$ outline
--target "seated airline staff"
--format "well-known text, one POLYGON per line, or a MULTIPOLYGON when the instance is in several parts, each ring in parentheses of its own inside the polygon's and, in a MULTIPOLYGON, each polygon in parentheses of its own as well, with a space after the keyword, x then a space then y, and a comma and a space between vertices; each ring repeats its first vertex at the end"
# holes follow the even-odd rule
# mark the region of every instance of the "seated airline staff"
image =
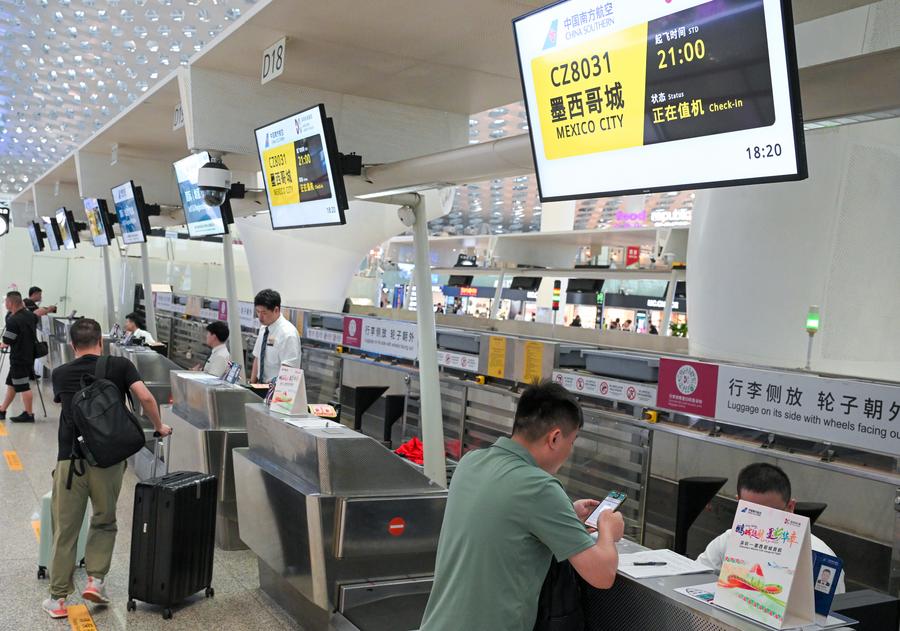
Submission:
POLYGON ((281 298, 279 293, 271 289, 264 289, 257 294, 254 301, 256 314, 261 326, 253 352, 254 358, 251 375, 251 383, 265 383, 274 381, 277 377, 282 363, 289 363, 299 367, 301 355, 301 343, 297 329, 281 314, 281 298))
MULTIPOLYGON (((781 468, 767 463, 754 463, 744 468, 739 474, 737 484, 738 499, 743 500, 782 511, 793 512, 796 503, 792 496, 791 484, 789 478, 781 468)), ((713 540, 696 560, 717 571, 721 570, 728 541, 730 530, 713 540)), ((820 539, 811 533, 811 546, 812 550, 833 556, 837 555, 820 539)), ((835 593, 845 593, 844 577, 842 573, 835 593)))
POLYGON ((132 312, 126 316, 125 327, 126 335, 123 341, 123 345, 150 345, 156 342, 150 333, 143 329, 143 321, 139 314, 132 312))
POLYGON ((224 322, 218 321, 213 321, 206 328, 207 332, 206 337, 206 345, 212 349, 208 359, 205 364, 196 366, 196 370, 202 369, 205 373, 221 378, 224 376, 228 369, 231 358, 228 348, 225 343, 229 337, 229 328, 224 322))

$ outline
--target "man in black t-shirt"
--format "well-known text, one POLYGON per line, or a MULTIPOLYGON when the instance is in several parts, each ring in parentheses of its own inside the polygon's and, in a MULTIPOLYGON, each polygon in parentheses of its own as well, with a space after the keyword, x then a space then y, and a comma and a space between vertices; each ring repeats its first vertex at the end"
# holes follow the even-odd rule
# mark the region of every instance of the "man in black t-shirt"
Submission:
POLYGON ((42 288, 35 286, 29 288, 28 297, 24 299, 25 307, 39 318, 50 313, 56 313, 57 309, 56 306, 40 307, 39 304, 42 300, 42 288))
POLYGON ((9 314, 2 337, 2 346, 9 349, 10 368, 6 379, 7 391, 6 397, 0 407, 0 420, 6 419, 6 412, 18 393, 22 394, 24 411, 21 415, 9 418, 14 422, 34 422, 33 407, 33 394, 30 388, 30 381, 35 378, 33 369, 34 363, 34 344, 36 337, 37 317, 25 307, 20 291, 11 291, 6 294, 5 306, 9 314))
MULTIPOLYGON (((93 510, 84 558, 88 580, 81 597, 88 601, 104 604, 109 602, 104 581, 109 571, 117 532, 116 507, 125 469, 125 462, 105 468, 91 466, 83 457, 76 444, 77 432, 72 420, 72 404, 74 396, 82 387, 82 378, 87 375, 94 375, 99 357, 102 353, 102 335, 99 323, 84 317, 71 326, 70 335, 76 359, 53 370, 52 379, 55 401, 62 404, 58 437, 58 460, 54 475, 52 506, 55 524, 50 572, 50 597, 43 602, 43 609, 53 618, 67 617, 66 597, 74 591, 73 576, 76 559, 76 546, 87 503, 89 497, 93 510), (72 455, 76 458, 74 474, 68 489, 72 455)), ((167 437, 172 429, 161 422, 158 405, 133 364, 125 358, 109 357, 105 377, 117 386, 124 400, 128 392, 139 401, 145 414, 159 434, 167 437)))

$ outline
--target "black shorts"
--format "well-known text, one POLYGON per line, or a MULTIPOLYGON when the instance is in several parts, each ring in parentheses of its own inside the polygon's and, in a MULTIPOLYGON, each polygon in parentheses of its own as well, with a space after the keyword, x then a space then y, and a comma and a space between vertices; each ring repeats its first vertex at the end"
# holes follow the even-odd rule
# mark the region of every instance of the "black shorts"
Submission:
POLYGON ((32 369, 27 367, 11 366, 6 379, 6 385, 13 387, 14 391, 18 393, 26 392, 30 390, 30 382, 35 376, 32 369))

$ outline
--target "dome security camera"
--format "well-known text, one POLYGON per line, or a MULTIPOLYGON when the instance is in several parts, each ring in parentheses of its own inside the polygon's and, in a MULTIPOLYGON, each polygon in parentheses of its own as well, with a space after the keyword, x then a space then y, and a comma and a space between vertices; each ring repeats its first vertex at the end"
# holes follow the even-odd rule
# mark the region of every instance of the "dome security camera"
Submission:
POLYGON ((213 159, 201 167, 198 174, 198 187, 205 203, 209 206, 216 207, 220 206, 224 203, 231 188, 232 180, 232 175, 230 171, 220 159, 213 159))

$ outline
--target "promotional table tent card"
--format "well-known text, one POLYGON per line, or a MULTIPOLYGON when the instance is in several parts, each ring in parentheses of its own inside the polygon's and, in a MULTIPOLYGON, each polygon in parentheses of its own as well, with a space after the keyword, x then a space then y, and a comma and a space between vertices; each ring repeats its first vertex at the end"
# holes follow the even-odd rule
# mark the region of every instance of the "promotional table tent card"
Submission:
POLYGON ((282 363, 271 399, 270 410, 292 416, 308 415, 308 406, 304 374, 303 370, 286 363, 282 363))
POLYGON ((740 500, 730 533, 714 599, 715 605, 777 629, 790 628, 813 624, 815 620, 814 613, 811 537, 808 518, 740 500))

